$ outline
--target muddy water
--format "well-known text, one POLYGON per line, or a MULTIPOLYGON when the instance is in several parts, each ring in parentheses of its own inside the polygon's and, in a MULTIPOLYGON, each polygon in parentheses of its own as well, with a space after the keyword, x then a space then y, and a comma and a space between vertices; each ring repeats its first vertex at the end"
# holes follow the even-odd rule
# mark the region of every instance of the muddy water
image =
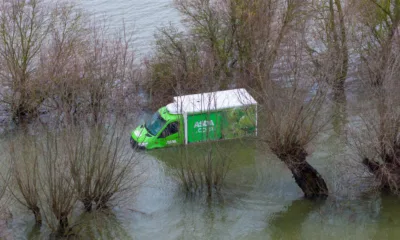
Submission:
POLYGON ((289 171, 271 155, 263 151, 261 147, 246 143, 230 142, 234 164, 227 178, 226 188, 221 198, 214 198, 210 203, 201 197, 188 197, 181 193, 167 161, 173 161, 173 151, 162 150, 161 153, 147 153, 150 172, 148 181, 140 190, 134 203, 135 208, 145 212, 146 214, 121 214, 130 223, 127 227, 133 236, 139 239, 397 239, 400 235, 400 202, 397 198, 369 193, 365 181, 358 181, 363 173, 348 169, 354 166, 350 154, 339 154, 346 151, 338 139, 327 135, 322 137, 316 145, 310 161, 320 172, 329 184, 332 195, 327 201, 317 203, 302 199, 301 192, 292 179, 289 171), (353 174, 358 174, 357 179, 353 174))
MULTIPOLYGON (((397 198, 371 193, 371 185, 364 170, 359 168, 350 150, 345 147, 344 140, 336 136, 333 132, 328 131, 315 141, 309 149, 312 154, 309 161, 323 176, 328 184, 331 195, 325 202, 311 202, 302 198, 302 193, 295 183, 286 167, 267 151, 265 146, 250 140, 220 142, 217 147, 225 152, 230 162, 230 171, 226 177, 225 187, 220 195, 216 195, 210 200, 203 195, 188 195, 184 194, 175 173, 180 157, 177 148, 140 152, 137 156, 140 161, 141 185, 135 189, 135 194, 127 196, 109 211, 82 215, 78 209, 74 215, 72 222, 79 222, 83 229, 81 239, 301 239, 400 239, 400 202, 397 198)), ((33 226, 34 218, 15 203, 10 203, 14 218, 8 223, 9 229, 15 239, 44 239, 49 235, 45 227, 40 230, 33 226)), ((188 149, 189 156, 200 154, 202 145, 188 149)))
POLYGON ((364 184, 349 174, 350 156, 338 155, 332 157, 340 146, 336 140, 327 137, 322 141, 326 144, 318 144, 310 161, 328 181, 332 196, 327 201, 316 203, 302 199, 302 193, 295 184, 288 170, 272 156, 245 143, 230 143, 235 156, 235 163, 227 179, 226 188, 221 198, 214 198, 210 203, 201 197, 189 197, 181 193, 178 184, 164 159, 172 159, 172 151, 164 151, 160 154, 148 153, 149 178, 139 191, 136 199, 133 203, 134 209, 139 209, 146 213, 120 213, 128 224, 129 232, 138 239, 397 239, 400 235, 400 201, 394 197, 371 195, 364 184))

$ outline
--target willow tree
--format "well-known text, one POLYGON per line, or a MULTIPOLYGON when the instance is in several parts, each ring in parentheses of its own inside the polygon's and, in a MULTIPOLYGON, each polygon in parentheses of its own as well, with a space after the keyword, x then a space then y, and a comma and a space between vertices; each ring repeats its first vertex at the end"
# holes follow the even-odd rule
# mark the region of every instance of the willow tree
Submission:
POLYGON ((400 25, 400 0, 369 0, 354 3, 357 10, 357 16, 362 24, 363 37, 360 46, 360 53, 361 63, 360 74, 368 92, 372 97, 370 100, 372 105, 367 106, 366 114, 362 115, 363 119, 363 132, 357 132, 357 137, 355 143, 364 164, 375 177, 379 185, 379 189, 395 193, 399 193, 400 185, 400 106, 399 91, 400 83, 398 77, 400 70, 400 60, 399 56, 400 52, 400 39, 398 34, 398 30, 400 25))
POLYGON ((308 51, 311 56, 316 67, 321 73, 321 77, 331 85, 336 99, 341 97, 340 96, 344 95, 344 84, 347 77, 349 56, 347 38, 347 28, 345 20, 345 14, 340 0, 326 0, 324 1, 320 1, 310 4, 311 14, 309 20, 309 28, 313 29, 310 35, 315 36, 314 41, 308 44, 308 51), (316 45, 322 46, 324 47, 318 49, 316 45))
POLYGON ((26 119, 35 115, 40 105, 44 100, 43 93, 37 71, 36 65, 42 44, 49 32, 51 15, 46 9, 45 3, 40 0, 24 0, 10 1, 2 0, 0 3, 1 14, 0 15, 0 81, 3 87, 1 99, 2 103, 6 104, 11 113, 14 122, 19 123, 26 119))
POLYGON ((321 1, 311 1, 308 7, 309 13, 307 22, 309 33, 305 40, 307 43, 308 53, 316 69, 315 75, 328 83, 331 87, 333 94, 334 108, 335 116, 333 124, 336 132, 340 133, 342 129, 343 125, 346 121, 346 105, 345 82, 348 74, 349 64, 348 33, 349 23, 351 22, 347 21, 342 1, 340 0, 325 0, 321 1))
POLYGON ((232 59, 234 66, 238 71, 238 76, 237 85, 255 89, 264 89, 267 82, 273 78, 272 75, 273 69, 279 58, 279 50, 284 44, 285 39, 293 29, 297 21, 302 21, 302 6, 305 4, 301 1, 291 0, 280 1, 274 0, 252 0, 248 1, 240 0, 229 0, 226 5, 227 24, 233 33, 234 53, 232 59), (264 76, 262 79, 255 76, 260 74, 264 76), (263 71, 260 73, 254 74, 258 71, 263 71))
MULTIPOLYGON (((175 0, 175 6, 183 15, 183 25, 187 31, 178 32, 176 28, 171 27, 162 29, 157 36, 155 56, 149 61, 149 65, 151 82, 158 82, 150 86, 159 85, 159 89, 152 88, 154 97, 159 93, 165 95, 172 94, 177 89, 184 90, 183 85, 197 86, 200 82, 205 81, 211 85, 213 90, 220 90, 233 87, 247 87, 254 90, 266 87, 264 81, 270 80, 273 68, 278 60, 278 53, 286 36, 290 33, 301 11, 304 2, 292 0, 281 1, 273 0, 264 1, 256 0, 246 1, 240 0, 218 1, 202 0, 175 0), (208 66, 212 66, 206 75, 199 76, 198 72, 205 72, 198 67, 204 65, 206 61, 208 66), (269 80, 255 77, 255 71, 262 71, 269 80), (197 79, 191 76, 202 77, 197 79)), ((190 93, 190 86, 187 91, 182 93, 190 93)))
POLYGON ((83 63, 83 75, 85 87, 84 92, 88 97, 85 108, 90 116, 89 122, 96 124, 104 122, 108 113, 121 114, 126 110, 125 105, 127 93, 126 88, 136 80, 135 74, 138 69, 135 64, 135 53, 133 49, 133 34, 128 34, 124 23, 114 31, 109 31, 109 22, 104 21, 101 26, 97 26, 98 22, 93 20, 89 26, 89 33, 85 40, 88 45, 84 52, 83 63))
POLYGON ((172 97, 178 93, 183 94, 197 93, 201 86, 207 83, 207 76, 202 69, 202 63, 205 59, 202 57, 203 53, 200 48, 197 40, 191 36, 186 35, 173 26, 160 29, 156 36, 156 43, 155 54, 146 64, 148 75, 145 87, 151 98, 152 105, 157 108, 172 101, 172 97))
POLYGON ((197 93, 200 85, 207 83, 209 88, 215 90, 226 89, 231 86, 233 74, 232 70, 229 66, 232 59, 233 47, 233 34, 226 21, 225 10, 223 7, 223 1, 197 0, 174 0, 175 8, 182 14, 182 24, 185 28, 185 31, 180 31, 173 25, 161 28, 156 34, 156 50, 154 56, 147 62, 148 76, 146 83, 146 88, 150 95, 153 103, 157 105, 161 105, 167 103, 176 92, 183 94, 197 93), (212 66, 206 71, 200 67, 205 65, 212 66))
MULTIPOLYGON (((308 151, 309 144, 323 131, 329 115, 323 110, 326 105, 326 88, 324 82, 312 77, 313 70, 312 65, 307 59, 305 51, 305 46, 297 42, 292 45, 295 47, 289 47, 288 53, 281 53, 281 58, 283 58, 285 72, 281 74, 277 81, 267 81, 259 98, 262 98, 262 102, 259 107, 259 117, 258 121, 260 127, 258 133, 260 141, 266 144, 269 148, 290 170, 297 184, 303 192, 305 197, 310 199, 325 198, 328 196, 328 188, 324 179, 317 170, 307 162, 307 157, 312 153, 308 151)), ((262 74, 258 76, 262 79, 262 74)))
POLYGON ((259 102, 259 117, 258 122, 260 127, 258 132, 260 142, 265 143, 269 148, 290 170, 297 184, 307 198, 325 198, 328 194, 328 189, 324 180, 317 170, 307 162, 308 152, 307 147, 321 131, 324 124, 321 118, 325 98, 324 83, 319 81, 311 74, 315 70, 306 51, 304 43, 305 34, 306 6, 304 1, 297 1, 293 0, 279 1, 270 0, 266 1, 253 0, 249 1, 231 0, 229 7, 229 12, 235 27, 235 40, 240 78, 241 83, 252 91, 259 102), (319 87, 314 96, 309 94, 315 86, 319 87))
POLYGON ((49 33, 41 48, 40 61, 38 65, 38 71, 40 78, 47 80, 43 87, 47 93, 47 109, 55 113, 56 117, 64 116, 64 122, 69 123, 77 122, 76 115, 79 109, 79 101, 77 100, 82 94, 84 88, 83 83, 83 63, 82 59, 87 45, 86 39, 89 32, 85 23, 88 19, 84 17, 84 13, 73 4, 69 3, 63 3, 55 6, 52 10, 52 22, 49 29, 49 33))
POLYGON ((229 64, 232 59, 232 55, 234 50, 233 37, 234 33, 229 23, 227 25, 226 16, 226 10, 224 5, 224 1, 198 0, 175 0, 175 5, 178 10, 183 16, 183 23, 188 29, 194 40, 195 39, 202 44, 200 45, 206 56, 213 64, 213 78, 219 80, 216 84, 219 89, 225 89, 229 87, 232 74, 229 64))

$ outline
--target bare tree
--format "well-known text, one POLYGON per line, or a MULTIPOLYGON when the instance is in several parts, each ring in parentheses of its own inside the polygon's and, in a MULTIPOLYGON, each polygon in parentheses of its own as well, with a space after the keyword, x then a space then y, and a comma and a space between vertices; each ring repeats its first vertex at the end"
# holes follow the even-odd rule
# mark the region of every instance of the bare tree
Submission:
POLYGON ((185 34, 170 26, 171 27, 161 29, 156 36, 156 54, 147 64, 148 78, 145 83, 146 89, 150 94, 151 100, 154 107, 159 107, 172 101, 172 97, 178 94, 188 94, 197 93, 202 89, 209 91, 219 89, 220 79, 213 74, 215 66, 213 59, 210 59, 207 55, 201 48, 201 43, 194 36, 185 34))
POLYGON ((240 74, 239 75, 238 85, 248 87, 252 89, 264 89, 268 81, 273 78, 273 69, 279 58, 279 51, 282 45, 297 22, 303 22, 302 15, 303 1, 291 0, 280 1, 274 0, 252 0, 250 1, 236 0, 227 1, 227 6, 230 23, 230 27, 234 33, 235 55, 233 63, 237 62, 236 64, 240 74), (255 77, 261 74, 263 78, 255 77), (262 71, 262 73, 254 74, 258 71, 262 71))
POLYGON ((47 47, 43 49, 41 56, 41 77, 47 81, 48 100, 45 105, 48 109, 56 111, 58 117, 67 124, 77 124, 79 119, 86 119, 88 123, 97 124, 104 120, 107 114, 112 112, 122 114, 127 94, 126 87, 135 81, 135 73, 137 69, 134 62, 133 36, 128 35, 124 26, 114 33, 109 30, 108 22, 102 18, 93 20, 73 4, 62 3, 56 6, 53 11, 54 19, 50 30, 50 34, 46 41, 47 47))
POLYGON ((226 10, 224 5, 224 1, 196 0, 192 1, 184 0, 175 0, 175 6, 182 14, 184 19, 183 22, 190 30, 190 34, 201 43, 199 46, 213 63, 213 72, 210 72, 213 76, 219 89, 227 89, 231 83, 230 82, 231 71, 228 65, 229 61, 231 60, 234 49, 234 40, 233 42, 234 33, 228 24, 226 10))
POLYGON ((350 12, 344 10, 345 2, 338 0, 325 0, 323 1, 311 1, 307 8, 308 10, 309 18, 307 21, 307 27, 309 32, 305 38, 307 45, 307 51, 315 67, 315 75, 328 83, 331 87, 333 93, 334 111, 333 125, 336 132, 340 134, 345 126, 347 116, 346 113, 347 100, 346 102, 345 83, 349 69, 348 29, 350 29, 354 23, 348 20, 346 14, 350 12))
POLYGON ((84 13, 73 4, 69 3, 59 3, 52 8, 52 21, 49 30, 49 35, 44 42, 42 47, 38 69, 40 77, 45 80, 45 84, 43 88, 46 92, 47 98, 43 105, 49 110, 56 115, 56 118, 63 118, 65 122, 70 124, 76 123, 77 114, 81 108, 82 102, 83 89, 85 86, 83 76, 83 57, 85 54, 85 49, 88 44, 87 36, 89 32, 86 25, 87 19, 84 13))
POLYGON ((399 168, 400 164, 400 99, 398 95, 399 88, 398 75, 400 71, 400 60, 397 53, 391 60, 391 67, 386 69, 384 80, 378 89, 369 85, 365 90, 372 96, 376 96, 370 102, 364 105, 364 111, 360 114, 361 120, 359 129, 353 128, 353 144, 362 162, 373 175, 377 181, 379 190, 399 194, 400 184, 399 168))
POLYGON ((99 21, 94 21, 90 27, 90 33, 87 40, 89 44, 85 53, 83 78, 84 76, 87 100, 87 109, 90 114, 90 121, 97 124, 103 121, 107 113, 120 113, 124 111, 125 98, 127 94, 126 87, 136 80, 135 75, 137 68, 134 63, 135 58, 133 46, 133 36, 128 34, 124 25, 115 32, 110 32, 106 21, 101 25, 97 25, 99 21))
MULTIPOLYGON (((324 115, 328 117, 330 115, 323 111, 323 107, 326 103, 326 88, 323 81, 314 78, 312 74, 314 70, 313 65, 308 60, 305 44, 301 41, 304 32, 296 35, 292 35, 292 44, 287 46, 285 50, 281 50, 280 59, 282 63, 280 66, 281 73, 277 79, 273 81, 265 81, 265 86, 260 93, 259 98, 263 98, 263 104, 260 105, 259 120, 260 125, 259 130, 259 135, 260 141, 266 143, 274 154, 290 169, 296 182, 303 192, 306 198, 325 198, 328 194, 328 189, 324 180, 314 167, 307 162, 307 157, 310 153, 307 148, 311 141, 323 131, 326 121, 324 115), (293 39, 301 39, 294 42, 293 39)), ((268 78, 258 74, 262 81, 268 78)))
POLYGON ((49 28, 50 14, 46 10, 44 1, 38 0, 27 0, 7 1, 5 0, 0 2, 1 13, 0 18, 0 61, 3 65, 0 69, 0 79, 3 89, 1 93, 1 99, 2 103, 6 104, 11 112, 12 118, 14 122, 20 123, 27 118, 34 116, 37 112, 39 105, 45 100, 40 85, 40 80, 36 74, 37 70, 36 65, 42 44, 48 34, 49 28))
POLYGON ((301 11, 303 2, 293 0, 283 1, 248 1, 236 0, 226 1, 222 0, 218 1, 200 0, 193 1, 177 0, 174 4, 184 17, 183 22, 188 31, 180 32, 172 27, 162 29, 157 36, 157 48, 155 56, 149 62, 148 67, 150 79, 147 84, 151 97, 170 98, 177 89, 184 94, 196 92, 196 88, 205 83, 213 90, 220 90, 237 86, 259 89, 263 88, 265 83, 255 76, 254 71, 262 71, 269 74, 262 74, 270 79, 273 68, 278 59, 278 52, 285 38, 290 32, 301 11), (204 70, 208 66, 208 73, 204 70))
POLYGON ((94 203, 97 209, 105 208, 120 199, 132 196, 134 192, 134 188, 138 186, 141 173, 136 167, 138 163, 138 159, 136 153, 129 148, 125 143, 124 145, 126 128, 125 122, 116 121, 108 127, 100 125, 92 126, 87 129, 83 129, 79 127, 69 128, 69 134, 64 136, 63 143, 67 150, 72 176, 74 180, 74 186, 77 192, 79 200, 82 202, 86 211, 91 211, 94 203))
POLYGON ((362 78, 368 92, 372 96, 371 103, 372 103, 362 116, 363 122, 361 130, 356 131, 355 145, 364 164, 376 178, 379 184, 379 189, 395 193, 399 193, 400 139, 399 140, 400 132, 399 101, 398 93, 400 84, 397 76, 400 72, 399 53, 399 37, 398 32, 400 21, 400 1, 380 1, 370 0, 363 3, 365 4, 354 3, 359 10, 357 16, 360 20, 361 25, 361 29, 364 33, 360 47, 361 59, 360 75, 362 78))
POLYGON ((259 129, 261 141, 266 143, 272 151, 278 158, 286 164, 291 171, 297 183, 304 193, 305 197, 312 198, 326 197, 328 193, 327 185, 321 176, 306 160, 308 155, 307 146, 321 131, 320 115, 322 114, 322 106, 324 102, 324 98, 319 94, 313 97, 309 102, 305 102, 307 98, 299 89, 279 89, 271 87, 272 91, 268 93, 268 100, 263 106, 261 111, 265 113, 263 117, 259 114, 264 127, 259 129))
POLYGON ((307 36, 309 41, 313 41, 308 46, 308 51, 316 68, 316 71, 320 72, 320 77, 328 82, 332 87, 336 99, 340 101, 339 97, 344 95, 344 84, 346 79, 349 66, 349 59, 346 24, 345 13, 342 6, 344 4, 339 0, 327 0, 325 1, 317 1, 310 4, 311 14, 309 21, 311 33, 309 34, 315 37, 307 36))
POLYGON ((191 194, 199 194, 206 193, 208 198, 212 197, 215 194, 220 195, 224 186, 226 177, 230 169, 231 164, 233 160, 233 156, 229 155, 226 149, 215 143, 203 143, 202 146, 187 146, 177 149, 178 153, 174 153, 175 159, 168 159, 176 168, 174 172, 182 186, 184 192, 191 194))
POLYGON ((41 153, 42 163, 41 171, 39 178, 42 198, 41 200, 41 204, 46 222, 50 228, 60 236, 65 236, 71 234, 71 227, 69 218, 76 203, 78 198, 77 192, 74 187, 74 182, 70 169, 66 151, 62 144, 60 137, 53 133, 47 132, 42 139, 38 140, 38 148, 41 153))
POLYGON ((40 202, 39 167, 39 158, 40 158, 36 143, 33 136, 26 135, 24 136, 21 135, 16 137, 16 139, 11 140, 9 145, 10 163, 12 167, 12 183, 9 187, 11 193, 16 200, 32 212, 35 218, 36 224, 41 225, 42 223, 42 218, 39 206, 40 202))

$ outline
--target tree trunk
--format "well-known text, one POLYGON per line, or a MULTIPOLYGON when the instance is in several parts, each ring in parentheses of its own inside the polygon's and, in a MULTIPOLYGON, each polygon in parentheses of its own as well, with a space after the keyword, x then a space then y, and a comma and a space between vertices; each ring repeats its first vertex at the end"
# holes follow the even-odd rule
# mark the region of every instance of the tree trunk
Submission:
POLYGON ((303 149, 300 151, 296 151, 295 155, 289 154, 281 154, 277 156, 287 165, 291 172, 298 186, 300 187, 304 194, 305 198, 310 199, 325 199, 328 195, 328 189, 326 183, 322 177, 306 160, 307 152, 303 149))
POLYGON ((25 105, 21 103, 19 103, 13 111, 12 119, 15 124, 22 125, 27 122, 27 120, 29 116, 28 111, 25 105))
POLYGON ((37 207, 35 207, 30 210, 33 212, 35 219, 36 226, 37 225, 41 225, 42 223, 42 219, 40 211, 41 210, 37 207))
POLYGON ((58 229, 57 231, 59 236, 65 236, 67 233, 69 225, 68 218, 67 216, 63 215, 62 214, 59 220, 59 224, 58 229))
POLYGON ((82 202, 84 206, 84 210, 87 212, 91 212, 92 210, 92 201, 90 200, 83 200, 82 202))
POLYGON ((337 87, 333 89, 333 95, 334 93, 333 100, 333 119, 332 123, 334 130, 336 134, 341 135, 344 129, 347 122, 347 112, 346 108, 347 104, 346 96, 344 86, 342 85, 341 87, 337 87))
MULTIPOLYGON (((380 191, 384 193, 388 193, 399 194, 400 192, 400 165, 396 161, 392 162, 392 160, 382 163, 377 162, 368 158, 363 159, 363 163, 379 182, 379 187, 380 191)), ((388 158, 392 158, 389 155, 388 158)))
POLYGON ((108 208, 108 204, 110 200, 113 195, 112 193, 108 193, 106 194, 101 196, 96 199, 95 198, 96 205, 96 209, 98 210, 102 209, 106 209, 108 208))
POLYGON ((289 167, 297 184, 302 190, 306 198, 310 199, 325 198, 328 196, 328 189, 326 184, 324 180, 321 176, 308 162, 305 161, 297 164, 291 164, 289 167))

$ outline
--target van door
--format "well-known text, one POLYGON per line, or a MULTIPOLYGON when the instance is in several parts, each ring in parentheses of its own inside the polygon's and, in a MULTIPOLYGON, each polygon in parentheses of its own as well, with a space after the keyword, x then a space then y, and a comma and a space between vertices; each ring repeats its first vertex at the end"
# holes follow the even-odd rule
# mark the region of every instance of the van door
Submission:
POLYGON ((169 123, 161 133, 158 138, 158 140, 160 147, 170 146, 177 145, 180 143, 181 143, 180 138, 181 137, 179 133, 180 133, 180 125, 178 121, 170 123, 169 123))

